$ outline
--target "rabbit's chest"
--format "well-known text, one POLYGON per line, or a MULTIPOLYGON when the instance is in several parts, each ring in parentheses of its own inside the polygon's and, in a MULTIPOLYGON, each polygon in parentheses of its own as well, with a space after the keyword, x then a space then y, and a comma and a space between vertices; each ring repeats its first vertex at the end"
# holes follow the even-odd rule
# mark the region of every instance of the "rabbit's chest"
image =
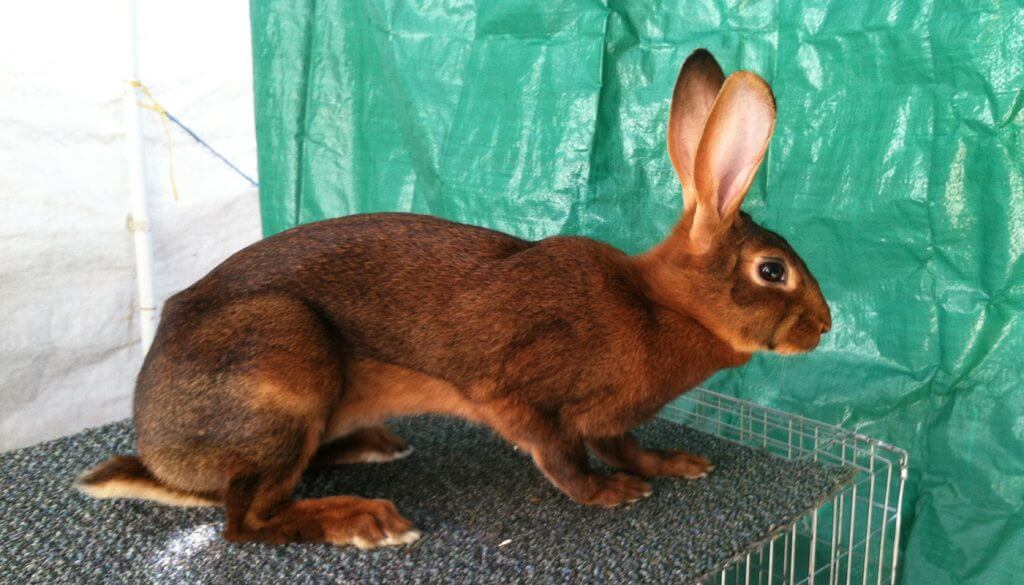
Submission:
POLYGON ((638 352, 633 359, 618 359, 613 367, 593 371, 586 391, 577 393, 577 400, 569 405, 563 413, 582 434, 593 437, 619 435, 652 419, 671 401, 700 384, 721 369, 738 365, 748 360, 750 355, 741 355, 700 344, 692 344, 685 347, 667 345, 663 348, 653 347, 646 352, 638 352))
POLYGON ((698 379, 692 376, 679 377, 672 382, 660 380, 652 384, 652 380, 639 377, 629 381, 619 380, 616 384, 603 387, 588 393, 588 399, 580 401, 572 405, 563 413, 582 434, 590 437, 617 436, 653 419, 667 403, 706 379, 706 375, 698 379))

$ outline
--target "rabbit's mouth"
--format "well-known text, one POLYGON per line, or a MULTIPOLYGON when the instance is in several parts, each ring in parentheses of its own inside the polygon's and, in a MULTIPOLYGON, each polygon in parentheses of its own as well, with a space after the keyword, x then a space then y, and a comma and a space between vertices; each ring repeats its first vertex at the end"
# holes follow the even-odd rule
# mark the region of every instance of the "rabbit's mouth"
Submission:
POLYGON ((781 334, 789 330, 799 317, 797 313, 790 313, 778 322, 770 334, 767 345, 767 349, 772 352, 785 354, 788 353, 797 353, 790 351, 788 345, 784 341, 780 342, 779 339, 781 334))
POLYGON ((820 336, 815 336, 808 339, 806 343, 797 344, 790 342, 773 343, 768 347, 772 352, 783 355, 791 355, 809 352, 817 347, 820 341, 820 336))
POLYGON ((772 352, 783 355, 791 355, 809 352, 817 346, 819 342, 815 341, 813 344, 807 347, 799 347, 789 344, 784 344, 778 345, 772 348, 772 352))
POLYGON ((800 312, 788 314, 780 321, 771 335, 767 344, 767 349, 777 354, 790 355, 808 352, 817 347, 821 338, 821 329, 815 330, 800 312))

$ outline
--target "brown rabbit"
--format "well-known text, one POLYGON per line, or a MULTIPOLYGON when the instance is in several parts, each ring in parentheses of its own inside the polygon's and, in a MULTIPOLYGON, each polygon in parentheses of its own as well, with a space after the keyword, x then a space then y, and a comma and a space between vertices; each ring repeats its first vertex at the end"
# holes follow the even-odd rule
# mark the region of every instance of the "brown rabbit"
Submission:
POLYGON ((608 507, 635 501, 652 493, 643 476, 703 477, 713 468, 706 458, 682 452, 644 450, 630 434, 631 428, 652 418, 669 401, 721 369, 745 363, 756 350, 796 353, 814 348, 831 324, 829 309, 812 274, 783 238, 762 228, 738 209, 766 151, 775 121, 774 97, 764 79, 742 70, 726 78, 711 54, 700 49, 688 58, 675 85, 668 131, 668 151, 686 194, 684 216, 666 240, 644 254, 631 257, 606 244, 582 237, 553 237, 534 243, 482 228, 411 214, 357 215, 298 227, 247 247, 167 302, 156 338, 139 375, 134 403, 138 456, 115 456, 82 476, 78 487, 96 497, 136 497, 183 505, 224 505, 227 538, 236 541, 320 541, 369 547, 412 542, 420 535, 389 501, 340 496, 294 501, 293 490, 308 465, 398 459, 410 450, 382 425, 389 418, 427 412, 458 416, 487 425, 529 454, 553 484, 577 502, 608 507), (588 468, 587 448, 620 472, 606 476, 588 468))

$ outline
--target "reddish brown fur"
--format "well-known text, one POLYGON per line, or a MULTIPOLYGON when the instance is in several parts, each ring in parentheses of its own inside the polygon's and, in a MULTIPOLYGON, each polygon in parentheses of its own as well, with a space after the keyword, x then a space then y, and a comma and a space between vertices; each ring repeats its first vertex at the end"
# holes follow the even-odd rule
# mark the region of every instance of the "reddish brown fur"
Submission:
POLYGON ((410 450, 406 442, 383 426, 374 426, 361 429, 322 445, 317 451, 310 465, 315 466, 321 466, 365 462, 381 461, 397 458, 410 450))
MULTIPOLYGON (((146 471, 164 485, 189 493, 218 493, 227 510, 226 536, 232 540, 353 542, 362 545, 398 543, 412 527, 389 503, 343 496, 292 502, 293 488, 323 442, 318 462, 345 461, 355 451, 396 449, 397 442, 377 427, 389 418, 423 412, 451 414, 484 423, 532 455, 544 475, 576 501, 611 506, 643 497, 651 488, 632 474, 601 475, 588 469, 586 445, 613 466, 636 475, 700 477, 712 469, 706 458, 682 453, 644 450, 628 432, 651 418, 669 401, 721 369, 744 364, 757 349, 803 351, 812 348, 829 325, 828 309, 811 274, 784 240, 754 224, 747 215, 713 210, 714 195, 698 194, 670 238, 651 251, 635 258, 588 238, 558 236, 533 243, 482 228, 411 214, 357 215, 298 227, 243 249, 191 287, 171 298, 138 380, 135 405, 139 455, 146 471), (749 278, 752 262, 767 251, 784 256, 793 275, 787 286, 765 286, 749 278)), ((702 99, 672 110, 706 118, 708 109, 723 77, 708 54, 689 60, 679 79, 690 76, 702 99)), ((686 146, 673 149, 676 156, 708 147, 691 135, 686 146)), ((677 165, 684 185, 693 188, 692 163, 677 165)), ((744 77, 735 83, 763 97, 756 80, 744 77)), ((674 120, 669 137, 694 127, 674 120)))

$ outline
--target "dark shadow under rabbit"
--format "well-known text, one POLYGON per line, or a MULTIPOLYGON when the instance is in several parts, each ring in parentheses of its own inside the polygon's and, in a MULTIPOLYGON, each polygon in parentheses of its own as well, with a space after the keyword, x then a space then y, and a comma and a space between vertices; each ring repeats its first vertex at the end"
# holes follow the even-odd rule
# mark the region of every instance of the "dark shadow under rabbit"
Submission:
POLYGON ((721 369, 744 364, 754 351, 801 352, 814 348, 831 324, 829 309, 812 274, 783 238, 756 225, 739 207, 767 149, 775 119, 774 98, 764 79, 743 70, 726 78, 711 55, 701 49, 688 58, 675 85, 668 131, 668 149, 686 195, 683 217, 666 240, 644 254, 631 257, 606 244, 580 237, 553 237, 533 243, 490 230, 412 214, 357 215, 297 227, 243 249, 166 304, 157 334, 138 378, 134 406, 138 456, 116 456, 82 476, 78 487, 96 497, 136 497, 183 505, 222 505, 226 511, 226 538, 238 541, 322 541, 366 547, 413 542, 420 535, 390 502, 343 495, 295 501, 292 492, 307 466, 391 460, 409 453, 406 443, 382 426, 389 418, 427 412, 458 416, 487 425, 528 454, 553 484, 578 503, 613 507, 645 497, 652 490, 642 477, 673 476, 696 479, 712 471, 711 462, 696 454, 642 448, 629 430, 653 417, 666 403, 721 369), (620 472, 605 476, 588 468, 588 449, 620 472))

